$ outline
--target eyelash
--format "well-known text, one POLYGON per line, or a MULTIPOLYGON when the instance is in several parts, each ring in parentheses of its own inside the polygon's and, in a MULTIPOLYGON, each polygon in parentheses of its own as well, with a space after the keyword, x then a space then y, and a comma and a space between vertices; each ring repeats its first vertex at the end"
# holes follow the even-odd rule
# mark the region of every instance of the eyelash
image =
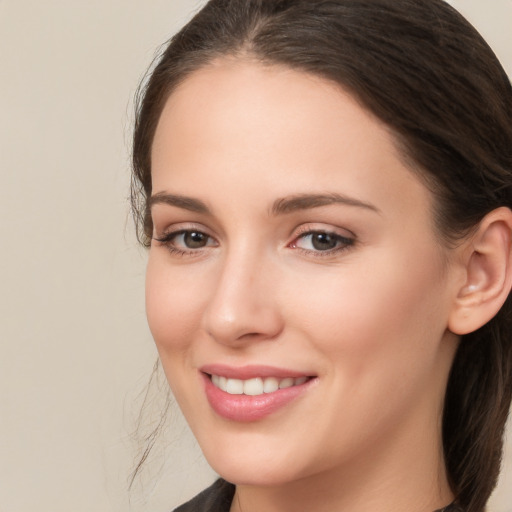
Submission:
POLYGON ((338 233, 324 229, 317 229, 305 228, 304 231, 300 232, 289 246, 308 256, 319 257, 319 258, 326 257, 332 257, 332 256, 349 249, 355 244, 355 238, 341 235, 338 233), (304 240, 308 237, 312 237, 315 235, 325 235, 332 238, 336 245, 334 248, 323 250, 318 250, 306 249, 297 246, 297 240, 304 240))
MULTIPOLYGON (((347 250, 355 244, 355 238, 344 236, 332 231, 319 229, 312 229, 308 228, 298 234, 288 246, 308 256, 319 257, 329 257, 347 250), (315 235, 325 235, 332 238, 336 245, 334 248, 323 250, 305 249, 296 245, 299 240, 304 240, 308 237, 312 237, 315 235)), ((200 230, 188 228, 189 229, 181 229, 165 233, 160 237, 154 237, 153 239, 165 247, 173 255, 182 257, 187 256, 191 257, 198 256, 203 252, 202 250, 208 247, 214 247, 218 245, 214 238, 200 230), (196 234, 206 237, 208 241, 214 240, 214 244, 208 244, 203 247, 182 249, 176 246, 174 241, 179 235, 196 234)))
POLYGON ((166 247, 171 254, 177 256, 189 256, 191 257, 198 256, 202 253, 202 249, 209 247, 209 245, 203 246, 205 247, 182 249, 175 245, 174 241, 179 235, 196 234, 204 236, 209 240, 215 240, 211 236, 198 229, 187 228, 189 229, 181 229, 165 233, 160 237, 154 237, 153 239, 166 247))

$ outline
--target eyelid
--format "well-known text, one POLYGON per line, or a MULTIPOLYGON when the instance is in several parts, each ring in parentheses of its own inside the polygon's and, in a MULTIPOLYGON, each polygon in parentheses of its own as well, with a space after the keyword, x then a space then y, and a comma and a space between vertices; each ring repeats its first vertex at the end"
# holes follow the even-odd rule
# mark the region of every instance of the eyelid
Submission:
POLYGON ((335 235, 343 238, 352 239, 356 239, 356 235, 353 232, 346 228, 342 228, 327 224, 319 223, 305 223, 300 226, 293 232, 292 237, 296 238, 302 235, 312 233, 326 233, 335 235))
POLYGON ((299 251, 305 255, 311 257, 317 257, 322 258, 332 257, 340 253, 350 249, 356 244, 356 237, 354 233, 346 229, 342 229, 332 226, 313 224, 306 224, 301 226, 294 232, 292 241, 288 245, 289 248, 299 251), (334 237, 338 242, 336 246, 330 249, 323 250, 319 249, 307 249, 298 245, 299 240, 317 234, 325 234, 334 237))
MULTIPOLYGON (((333 256, 337 253, 347 250, 354 246, 356 242, 356 237, 353 232, 347 229, 325 224, 311 223, 304 224, 295 229, 291 237, 291 242, 287 242, 287 247, 294 250, 299 251, 308 256, 321 257, 326 257, 333 256), (300 247, 298 243, 299 240, 317 234, 325 234, 333 237, 336 242, 334 247, 325 249, 300 247)), ((206 227, 200 224, 187 222, 172 224, 164 229, 160 230, 155 226, 152 238, 174 255, 194 257, 202 254, 207 250, 219 246, 219 242, 206 227), (199 247, 187 247, 184 243, 176 244, 174 240, 182 234, 198 232, 208 238, 206 245, 199 247)))
MULTIPOLYGON (((180 229, 178 230, 173 230, 163 234, 161 237, 153 237, 153 239, 159 242, 164 243, 169 242, 173 239, 186 234, 192 233, 204 235, 207 238, 215 241, 215 244, 209 244, 206 246, 218 245, 214 238, 203 231, 198 230, 194 229, 180 229)), ((193 248, 189 250, 194 250, 193 248)))
POLYGON ((168 250, 173 255, 177 256, 194 257, 199 256, 206 250, 219 245, 218 241, 216 239, 204 226, 191 223, 179 223, 166 227, 165 229, 159 230, 155 227, 152 239, 168 250), (207 237, 209 240, 215 243, 208 243, 204 247, 192 248, 182 247, 173 243, 174 239, 179 236, 188 233, 194 233, 192 232, 200 233, 207 237), (161 234, 157 234, 160 230, 161 234))
POLYGON ((152 238, 156 239, 166 237, 173 234, 177 234, 181 232, 195 231, 203 233, 214 239, 216 237, 211 234, 211 230, 202 224, 194 222, 179 222, 167 224, 162 223, 162 227, 160 229, 157 223, 153 222, 153 233, 152 238))

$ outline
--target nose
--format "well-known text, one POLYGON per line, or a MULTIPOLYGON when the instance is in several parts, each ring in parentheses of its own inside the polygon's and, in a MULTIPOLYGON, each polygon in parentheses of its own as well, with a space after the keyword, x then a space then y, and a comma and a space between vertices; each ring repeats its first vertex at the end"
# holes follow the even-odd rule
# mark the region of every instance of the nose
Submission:
POLYGON ((225 345, 240 346, 252 341, 261 340, 269 340, 277 337, 283 328, 283 321, 280 309, 277 304, 276 283, 276 273, 262 259, 254 255, 248 256, 245 252, 228 256, 220 266, 218 275, 208 303, 203 315, 203 329, 216 341, 225 345))

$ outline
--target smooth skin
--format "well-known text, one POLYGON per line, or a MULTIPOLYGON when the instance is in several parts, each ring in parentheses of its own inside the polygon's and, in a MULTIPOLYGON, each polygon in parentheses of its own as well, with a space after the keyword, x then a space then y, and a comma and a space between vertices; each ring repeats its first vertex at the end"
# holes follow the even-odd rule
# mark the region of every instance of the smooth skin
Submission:
POLYGON ((338 86, 319 78, 283 67, 265 66, 242 57, 221 59, 192 74, 170 95, 157 127, 152 152, 153 203, 151 208, 154 230, 147 271, 147 316, 169 384, 209 463, 223 477, 238 485, 231 512, 334 512, 429 512, 449 504, 453 499, 444 468, 441 437, 441 415, 448 374, 461 334, 479 327, 495 314, 510 291, 510 210, 493 211, 474 234, 455 248, 445 247, 433 224, 433 197, 418 177, 406 166, 388 129, 338 86), (208 364, 277 366, 316 377, 306 393, 272 414, 256 422, 232 422, 216 414, 207 401, 200 368, 208 364))

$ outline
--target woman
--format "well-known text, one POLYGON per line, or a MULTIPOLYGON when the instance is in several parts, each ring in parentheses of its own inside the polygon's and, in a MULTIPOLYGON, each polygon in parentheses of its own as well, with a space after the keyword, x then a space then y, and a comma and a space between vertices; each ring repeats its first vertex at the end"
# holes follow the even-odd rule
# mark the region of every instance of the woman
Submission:
POLYGON ((503 431, 511 399, 510 317, 512 198, 512 90, 508 78, 486 43, 456 11, 440 0, 212 0, 171 41, 148 80, 140 99, 135 129, 133 198, 142 242, 150 248, 147 275, 147 316, 169 384, 209 463, 223 479, 178 511, 194 510, 243 512, 264 511, 483 511, 499 472, 503 431))

